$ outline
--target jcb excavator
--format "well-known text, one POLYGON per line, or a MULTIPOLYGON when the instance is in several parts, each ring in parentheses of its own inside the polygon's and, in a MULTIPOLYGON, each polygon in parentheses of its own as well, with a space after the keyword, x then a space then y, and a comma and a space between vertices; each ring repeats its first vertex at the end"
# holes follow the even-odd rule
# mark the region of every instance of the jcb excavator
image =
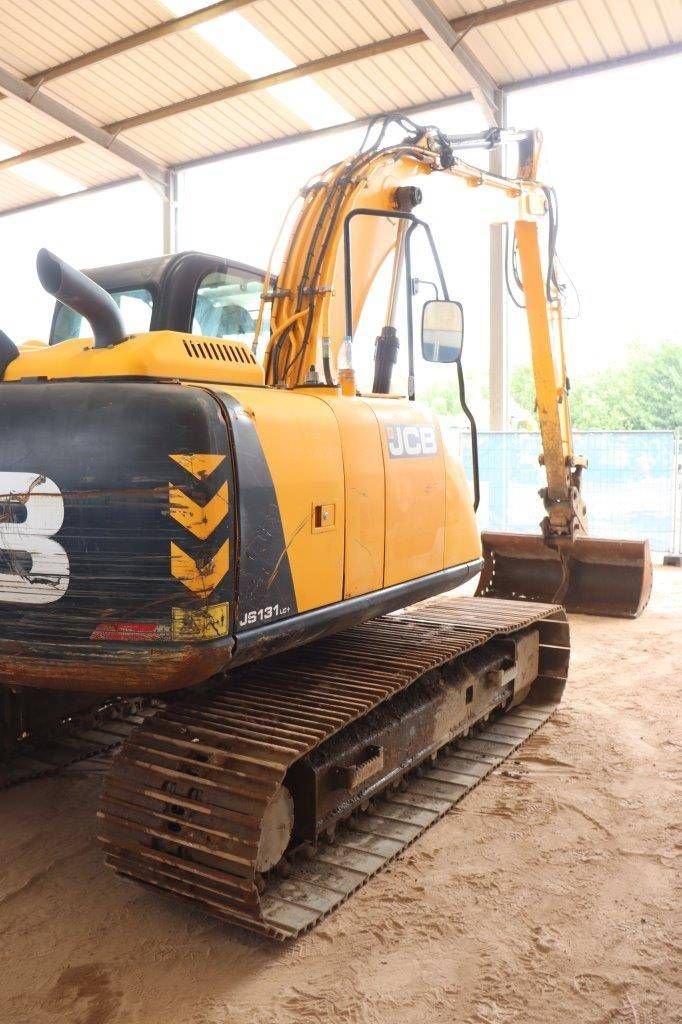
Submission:
POLYGON ((573 454, 551 226, 546 254, 539 234, 552 209, 550 191, 535 182, 536 137, 499 133, 454 137, 398 119, 406 138, 388 144, 390 120, 373 127, 360 150, 307 185, 277 278, 194 254, 123 268, 94 281, 43 250, 37 259, 40 281, 58 300, 50 346, 1 340, 0 418, 3 456, 0 588, 0 665, 7 740, 23 771, 122 743, 105 780, 100 815, 100 841, 117 873, 188 900, 220 918, 280 939, 311 928, 417 837, 540 726, 561 698, 568 667, 568 627, 561 603, 602 613, 638 614, 646 601, 652 575, 645 544, 588 540, 579 484, 584 463, 573 454), (463 410, 467 411, 461 366, 463 308, 451 300, 431 230, 417 215, 420 179, 447 174, 455 187, 486 191, 495 220, 512 221, 528 318, 548 486, 543 495, 547 512, 541 539, 484 536, 485 566, 471 496, 462 467, 445 446, 437 418, 415 401, 412 243, 421 234, 434 259, 437 297, 422 306, 421 349, 424 361, 456 365, 463 410), (392 262, 386 316, 375 341, 373 390, 360 392, 352 362, 358 322, 384 261, 392 262), (518 143, 521 169, 514 178, 500 178, 463 162, 458 150, 518 143), (406 321, 407 395, 392 393, 401 293, 406 321), (482 570, 481 598, 442 596, 482 570), (49 726, 51 743, 35 746, 49 726))

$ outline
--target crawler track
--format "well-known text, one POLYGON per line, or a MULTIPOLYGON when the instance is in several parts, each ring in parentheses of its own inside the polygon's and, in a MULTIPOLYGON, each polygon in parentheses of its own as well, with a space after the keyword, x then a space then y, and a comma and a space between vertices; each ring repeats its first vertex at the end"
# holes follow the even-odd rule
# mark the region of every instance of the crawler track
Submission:
POLYGON ((0 762, 0 791, 39 778, 55 775, 74 764, 110 753, 124 742, 136 727, 142 724, 146 716, 154 714, 154 708, 141 706, 141 701, 118 701, 109 707, 99 710, 94 717, 91 711, 58 724, 49 737, 24 743, 12 757, 0 762))
POLYGON ((236 673, 221 690, 172 705, 145 721, 123 745, 106 780, 101 809, 101 839, 109 864, 120 874, 189 900, 205 912, 276 939, 291 938, 314 926, 410 844, 538 729, 560 703, 570 658, 565 611, 557 606, 471 598, 441 598, 397 616, 386 616, 236 673), (401 792, 385 790, 369 815, 355 817, 333 845, 318 845, 310 862, 293 861, 290 877, 261 876, 256 869, 262 818, 291 767, 320 744, 434 670, 495 639, 536 624, 540 632, 540 669, 527 699, 471 737, 472 721, 445 757, 425 761, 401 792))

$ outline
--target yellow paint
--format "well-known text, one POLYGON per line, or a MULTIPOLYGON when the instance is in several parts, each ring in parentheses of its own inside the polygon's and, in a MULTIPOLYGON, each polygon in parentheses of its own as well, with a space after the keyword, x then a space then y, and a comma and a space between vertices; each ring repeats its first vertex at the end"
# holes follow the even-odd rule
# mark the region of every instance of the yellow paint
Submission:
POLYGON ((210 475, 224 460, 226 456, 219 454, 170 454, 170 458, 198 480, 201 480, 210 475))
POLYGON ((172 518, 196 537, 201 540, 206 540, 228 513, 228 492, 227 483, 223 483, 216 494, 203 507, 195 502, 179 488, 169 483, 169 511, 172 518))
POLYGON ((548 303, 545 291, 545 281, 538 240, 538 228, 535 223, 518 221, 515 230, 524 289, 537 403, 537 410, 542 438, 544 461, 549 490, 549 497, 560 500, 567 495, 570 488, 570 463, 573 453, 567 393, 565 387, 565 371, 560 309, 554 308, 548 303))
POLYGON ((455 566, 467 561, 474 560, 481 556, 481 540, 473 508, 473 495, 460 460, 455 458, 444 444, 443 449, 445 469, 445 506, 446 510, 444 568, 455 566))
POLYGON ((523 168, 523 178, 509 180, 468 165, 460 156, 446 167, 439 164, 433 153, 433 138, 412 139, 408 146, 395 146, 361 155, 355 153, 314 177, 314 186, 302 192, 303 201, 277 277, 278 295, 272 306, 272 337, 265 358, 266 382, 291 387, 303 384, 310 365, 320 366, 320 337, 329 337, 332 366, 337 364, 347 330, 345 313, 344 224, 348 222, 351 241, 352 307, 351 334, 355 329, 372 284, 387 256, 395 249, 402 219, 390 217, 356 216, 347 222, 349 215, 360 209, 390 213, 396 209, 395 188, 422 184, 425 175, 442 175, 461 194, 467 190, 466 202, 477 207, 488 224, 545 217, 546 198, 539 184, 525 176, 535 170, 534 162, 523 168), (311 288, 311 267, 315 267, 315 287, 301 314, 301 287, 311 288), (334 196, 334 206, 330 208, 329 197, 334 196))
POLYGON ((229 611, 227 602, 206 606, 197 609, 192 609, 173 607, 172 612, 172 639, 179 642, 187 641, 216 639, 229 633, 229 611))
POLYGON ((322 400, 331 408, 337 421, 340 434, 345 478, 345 504, 344 599, 380 589, 383 585, 384 551, 384 470, 382 449, 377 418, 369 404, 360 398, 342 398, 331 392, 326 392, 322 400))
POLYGON ((311 394, 277 389, 229 387, 229 394, 242 404, 244 411, 253 421, 273 479, 283 526, 286 550, 290 563, 298 610, 303 611, 341 600, 343 591, 345 500, 344 495, 344 469, 338 423, 327 403, 311 394), (315 532, 312 512, 315 505, 334 506, 335 527, 315 532))
POLYGON ((73 339, 55 345, 36 347, 32 342, 20 347, 20 355, 9 365, 3 379, 9 381, 29 377, 44 377, 51 380, 84 377, 88 378, 126 376, 171 378, 175 379, 258 384, 263 383, 263 369, 252 358, 249 347, 241 341, 204 338, 183 333, 164 330, 131 336, 116 346, 95 348, 91 340, 73 339), (220 359, 221 347, 227 355, 230 349, 242 351, 248 361, 220 359))
POLYGON ((442 440, 437 419, 429 410, 405 399, 396 400, 375 398, 365 400, 375 413, 379 424, 384 461, 385 485, 385 535, 384 586, 389 586, 442 570, 444 563, 445 529, 445 469, 442 440), (422 425, 434 428, 436 432, 437 449, 435 454, 410 457, 392 458, 389 453, 387 427, 422 425))
POLYGON ((171 541, 170 550, 171 574, 182 583, 194 594, 204 599, 208 598, 222 580, 229 568, 229 542, 226 540, 213 558, 205 563, 199 564, 178 545, 171 541))

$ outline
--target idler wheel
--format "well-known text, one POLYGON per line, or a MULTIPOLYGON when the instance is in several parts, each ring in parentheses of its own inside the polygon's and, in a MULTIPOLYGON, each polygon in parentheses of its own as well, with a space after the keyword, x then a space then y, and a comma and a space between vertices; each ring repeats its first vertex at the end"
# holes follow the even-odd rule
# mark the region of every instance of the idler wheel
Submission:
POLYGON ((292 835, 294 820, 294 805, 291 795, 285 786, 280 785, 268 804, 264 813, 261 825, 261 831, 255 865, 256 872, 265 873, 279 863, 287 848, 292 835))

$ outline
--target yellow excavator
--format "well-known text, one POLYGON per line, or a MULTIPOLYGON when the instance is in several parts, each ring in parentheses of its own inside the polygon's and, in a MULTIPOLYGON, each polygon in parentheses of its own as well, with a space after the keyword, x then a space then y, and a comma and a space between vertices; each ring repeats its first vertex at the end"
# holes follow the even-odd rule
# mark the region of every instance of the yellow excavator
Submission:
POLYGON ((373 125, 359 151, 317 177, 304 189, 277 277, 191 253, 122 268, 99 283, 42 250, 37 261, 41 283, 58 301, 49 345, 0 338, 3 468, 0 474, 0 676, 10 780, 118 745, 102 796, 99 839, 118 874, 190 901, 208 913, 278 939, 292 937, 312 927, 413 841, 542 724, 562 697, 570 645, 563 605, 604 614, 639 614, 648 596, 652 572, 646 544, 588 539, 580 483, 584 462, 573 453, 561 330, 561 297, 554 271, 550 190, 534 181, 538 138, 532 133, 451 136, 398 117, 373 125), (423 361, 456 367, 463 410, 468 416, 461 366, 463 310, 450 296, 431 229, 417 214, 424 175, 446 174, 459 190, 481 189, 497 222, 512 222, 527 312, 547 483, 542 537, 484 536, 482 553, 472 497, 462 466, 445 445, 437 416, 416 402, 412 243, 419 236, 433 261, 436 297, 422 304, 420 341, 423 361), (360 319, 385 263, 389 264, 386 311, 374 344, 372 391, 360 391, 354 366, 360 319), (510 144, 519 146, 519 173, 504 179, 464 162, 460 150, 510 144), (408 370, 406 395, 391 391, 402 318, 408 370), (458 598, 446 593, 482 571, 478 597, 458 598), (389 144, 396 122, 404 138, 389 144))

